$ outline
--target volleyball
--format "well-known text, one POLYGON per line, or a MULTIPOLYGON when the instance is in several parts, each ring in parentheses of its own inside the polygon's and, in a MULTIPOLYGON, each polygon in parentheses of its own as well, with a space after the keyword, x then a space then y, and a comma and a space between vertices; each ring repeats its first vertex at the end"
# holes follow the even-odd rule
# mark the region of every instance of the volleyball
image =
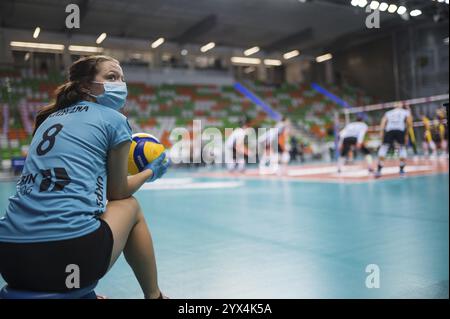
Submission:
POLYGON ((164 145, 154 136, 150 134, 146 133, 137 133, 132 135, 132 142, 130 148, 128 159, 128 172, 130 175, 134 175, 140 172, 144 169, 146 165, 150 163, 160 156, 165 150, 164 145))

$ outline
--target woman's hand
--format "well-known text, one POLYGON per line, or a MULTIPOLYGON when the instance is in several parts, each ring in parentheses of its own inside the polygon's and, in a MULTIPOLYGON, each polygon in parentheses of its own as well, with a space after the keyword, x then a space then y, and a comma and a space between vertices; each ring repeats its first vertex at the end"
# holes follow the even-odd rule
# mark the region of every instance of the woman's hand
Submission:
POLYGON ((160 178, 165 174, 167 170, 170 165, 170 160, 164 161, 166 157, 166 153, 162 153, 159 157, 147 165, 144 169, 144 170, 148 169, 152 171, 152 175, 151 176, 147 181, 148 182, 152 182, 160 178))

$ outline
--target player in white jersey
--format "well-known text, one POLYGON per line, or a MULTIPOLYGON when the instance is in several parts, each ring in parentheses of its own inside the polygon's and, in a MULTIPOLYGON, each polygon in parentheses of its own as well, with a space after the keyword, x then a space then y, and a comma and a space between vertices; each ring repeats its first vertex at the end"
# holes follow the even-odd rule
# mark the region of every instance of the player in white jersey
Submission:
POLYGON ((404 169, 406 165, 405 161, 407 156, 406 143, 406 135, 408 131, 412 126, 412 114, 400 105, 394 109, 386 112, 381 122, 381 139, 383 141, 378 153, 379 160, 378 161, 378 168, 375 177, 377 178, 381 177, 381 173, 383 166, 383 162, 390 147, 394 147, 396 143, 399 145, 400 167, 400 175, 402 176, 405 174, 404 169))
POLYGON ((228 171, 233 172, 237 168, 239 172, 244 172, 246 164, 246 158, 245 157, 249 155, 249 151, 245 143, 245 137, 247 136, 247 132, 246 132, 249 127, 249 119, 246 118, 240 122, 241 127, 236 128, 227 139, 225 143, 225 159, 228 171))
POLYGON ((289 146, 287 142, 289 138, 290 121, 284 116, 281 121, 276 124, 275 128, 268 129, 267 131, 258 138, 258 145, 264 149, 259 166, 260 174, 269 174, 279 172, 280 174, 279 165, 280 159, 282 164, 287 165, 290 159, 289 150, 289 146), (281 158, 279 157, 281 152, 281 158))
POLYGON ((347 124, 344 128, 339 135, 339 144, 340 156, 338 160, 338 172, 340 173, 343 166, 348 157, 350 152, 354 150, 355 148, 361 151, 365 156, 365 158, 369 172, 373 172, 372 165, 372 157, 369 150, 365 147, 364 143, 364 139, 368 129, 368 125, 364 122, 362 117, 358 115, 357 121, 347 124))

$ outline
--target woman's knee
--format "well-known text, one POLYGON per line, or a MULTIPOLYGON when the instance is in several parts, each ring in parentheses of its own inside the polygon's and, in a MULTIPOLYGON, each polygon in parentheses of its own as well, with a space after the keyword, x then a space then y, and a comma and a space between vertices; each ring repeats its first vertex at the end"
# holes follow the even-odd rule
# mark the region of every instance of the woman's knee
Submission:
POLYGON ((123 200, 127 202, 125 203, 130 206, 134 211, 139 211, 140 209, 140 205, 137 199, 133 196, 123 200))
POLYGON ((130 197, 125 199, 112 201, 108 203, 113 207, 115 207, 114 210, 119 210, 126 211, 127 213, 132 215, 134 220, 137 221, 139 218, 141 214, 141 208, 139 203, 137 199, 133 196, 130 197))
POLYGON ((129 197, 130 198, 125 199, 127 207, 129 207, 135 217, 136 221, 140 219, 142 214, 140 205, 137 199, 133 196, 129 197))

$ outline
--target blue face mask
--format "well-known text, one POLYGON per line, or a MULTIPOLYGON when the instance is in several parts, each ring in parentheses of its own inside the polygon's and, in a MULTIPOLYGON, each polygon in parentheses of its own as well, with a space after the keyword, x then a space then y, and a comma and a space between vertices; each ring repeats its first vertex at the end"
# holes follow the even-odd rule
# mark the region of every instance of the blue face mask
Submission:
POLYGON ((100 95, 95 95, 89 94, 96 99, 98 103, 103 105, 114 109, 118 111, 124 107, 126 101, 127 95, 127 87, 125 82, 98 82, 94 81, 92 83, 103 84, 104 88, 104 93, 100 95))

